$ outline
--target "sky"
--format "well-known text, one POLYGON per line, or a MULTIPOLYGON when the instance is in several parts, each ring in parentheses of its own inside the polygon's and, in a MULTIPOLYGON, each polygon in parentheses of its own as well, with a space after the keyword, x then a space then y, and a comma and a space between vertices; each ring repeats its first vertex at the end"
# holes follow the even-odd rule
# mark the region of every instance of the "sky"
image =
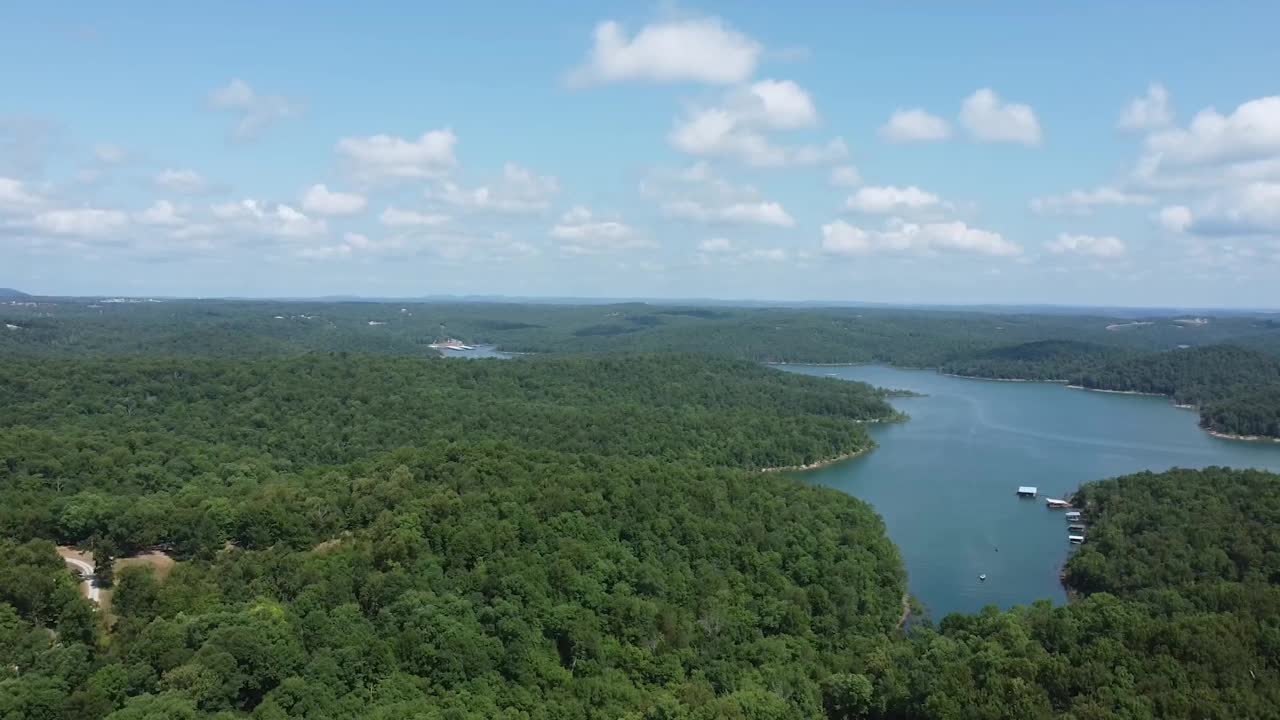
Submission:
POLYGON ((8 3, 0 23, 0 285, 39 294, 192 296, 472 295, 1280 308, 1280 42, 1280 4, 1259 2, 939 2, 777 3, 491 2, 465 3, 204 3, 8 3))

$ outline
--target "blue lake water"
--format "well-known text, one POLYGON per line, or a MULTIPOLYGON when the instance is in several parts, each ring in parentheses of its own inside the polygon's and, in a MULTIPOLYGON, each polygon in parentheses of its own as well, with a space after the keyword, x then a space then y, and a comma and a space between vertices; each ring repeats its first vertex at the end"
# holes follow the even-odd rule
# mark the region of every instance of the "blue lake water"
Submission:
POLYGON ((1197 428, 1197 413, 1175 407, 1164 398, 1079 391, 1058 384, 985 381, 955 378, 928 371, 873 366, 825 367, 790 365, 783 369, 804 374, 835 377, 924 393, 924 397, 893 399, 894 406, 912 416, 908 422, 873 426, 869 430, 879 447, 861 457, 797 475, 806 481, 829 486, 869 502, 883 516, 890 536, 901 549, 912 591, 935 621, 952 612, 973 612, 991 603, 1004 608, 1044 598, 1066 601, 1057 576, 1070 551, 1063 511, 1046 509, 1044 496, 1062 497, 1086 481, 1140 471, 1216 465, 1280 470, 1280 444, 1240 442, 1215 438, 1197 428), (1035 500, 1017 499, 1015 489, 1022 485, 1038 486, 1041 497, 1035 500))

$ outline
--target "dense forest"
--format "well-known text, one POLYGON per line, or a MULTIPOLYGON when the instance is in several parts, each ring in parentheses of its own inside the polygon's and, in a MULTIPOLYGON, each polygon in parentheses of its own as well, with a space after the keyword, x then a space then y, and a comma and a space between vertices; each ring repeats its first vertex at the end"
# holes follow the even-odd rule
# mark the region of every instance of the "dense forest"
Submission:
POLYGON ((76 357, 126 354, 253 358, 345 351, 364 354, 431 355, 430 343, 447 335, 475 344, 494 344, 507 351, 548 354, 690 352, 769 362, 852 363, 877 362, 916 367, 938 367, 989 351, 1043 341, 1092 344, 1141 352, 1226 343, 1280 354, 1280 322, 1268 316, 1224 316, 1196 322, 1175 315, 1128 322, 1104 316, 926 310, 871 307, 828 308, 663 306, 640 303, 602 305, 388 302, 189 301, 119 302, 76 299, 32 299, 0 303, 0 323, 18 328, 0 333, 0 357, 76 357))
MULTIPOLYGON (((674 327, 724 321, 715 352, 616 355, 603 329, 581 335, 602 346, 580 355, 554 351, 515 360, 450 361, 434 357, 423 343, 441 332, 479 341, 457 325, 499 321, 476 315, 434 331, 405 331, 365 345, 364 337, 422 309, 389 307, 386 326, 368 325, 369 308, 342 308, 332 330, 285 339, 249 332, 240 348, 224 347, 245 319, 188 323, 162 303, 126 307, 101 329, 20 305, 0 363, 0 720, 319 719, 432 720, 910 718, 1270 718, 1280 695, 1280 475, 1222 469, 1145 474, 1087 484, 1075 498, 1087 514, 1089 540, 1063 570, 1074 601, 915 622, 902 629, 906 573, 879 517, 862 501, 759 469, 803 464, 868 449, 865 423, 899 420, 882 391, 856 383, 784 373, 759 365, 754 343, 730 327, 770 321, 798 336, 824 323, 846 329, 816 335, 804 353, 841 347, 849 328, 881 339, 845 349, 889 362, 958 363, 1007 374, 1113 373, 1120 383, 1130 367, 1170 382, 1151 389, 1201 403, 1202 412, 1238 413, 1228 388, 1264 376, 1270 355, 1239 348, 1168 349, 1138 337, 1152 324, 1086 333, 1079 318, 1032 320, 958 315, 957 320, 874 313, 874 332, 853 311, 797 312, 794 329, 765 311, 706 309, 626 335, 693 352, 704 340, 675 341, 674 327), (93 555, 104 591, 96 611, 58 554, 71 545, 93 555), (1075 328, 1076 339, 1034 338, 1075 328)), ((532 333, 559 312, 532 308, 492 332, 532 333)), ((1241 338, 1269 332, 1254 320, 1236 319, 1241 338)), ((572 308, 577 323, 618 308, 572 308)), ((1212 327, 1169 324, 1176 338, 1212 327)))

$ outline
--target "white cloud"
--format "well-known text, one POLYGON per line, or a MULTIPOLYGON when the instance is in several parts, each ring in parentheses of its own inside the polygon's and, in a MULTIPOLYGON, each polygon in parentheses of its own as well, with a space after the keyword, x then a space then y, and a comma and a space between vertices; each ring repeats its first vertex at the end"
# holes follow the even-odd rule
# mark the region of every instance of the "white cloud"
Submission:
POLYGON ((1037 119, 1031 107, 1025 104, 1005 103, 990 88, 981 88, 963 101, 959 122, 967 129, 971 138, 979 142, 1037 145, 1041 142, 1042 133, 1037 119))
POLYGON ((1137 131, 1159 130, 1173 123, 1173 112, 1169 105, 1168 91, 1160 83, 1152 83, 1144 96, 1133 99, 1122 112, 1117 122, 1117 127, 1122 130, 1137 131))
POLYGON ((437 226, 447 223, 450 219, 447 215, 422 213, 416 211, 401 209, 393 207, 387 207, 379 217, 380 222, 385 225, 393 227, 424 227, 437 226))
POLYGON ((951 130, 949 124, 943 119, 920 109, 911 109, 907 110, 896 110, 879 130, 880 137, 888 142, 901 143, 938 141, 950 138, 951 130))
POLYGON ((862 178, 857 168, 853 166, 842 166, 832 167, 829 178, 831 184, 840 187, 854 187, 862 183, 862 178))
POLYGON ((125 228, 129 222, 126 213, 116 210, 85 208, 52 210, 36 214, 32 220, 33 227, 38 231, 54 235, 84 237, 98 237, 111 234, 125 228))
POLYGON ((1180 233, 1184 232, 1192 225, 1193 219, 1192 211, 1188 207, 1180 205, 1163 207, 1157 214, 1155 219, 1160 225, 1171 232, 1180 233))
POLYGON ((225 203, 212 206, 210 210, 214 217, 227 223, 231 231, 254 235, 260 235, 292 240, 319 236, 327 232, 327 224, 322 220, 315 220, 287 205, 278 204, 273 207, 268 207, 253 199, 246 199, 236 203, 225 203))
POLYGON ((809 94, 792 81, 762 80, 747 87, 726 93, 718 106, 691 108, 676 124, 669 135, 669 141, 677 149, 693 156, 729 158, 757 167, 801 166, 827 164, 847 157, 848 149, 843 140, 837 137, 824 145, 805 144, 792 146, 776 145, 766 136, 767 131, 794 129, 816 125, 818 121, 817 111, 809 94))
POLYGON ((368 203, 364 195, 335 191, 330 191, 325 184, 315 184, 304 193, 302 204, 304 210, 321 215, 338 216, 343 216, 356 214, 364 210, 368 203))
POLYGON ((704 222, 718 222, 760 225, 780 227, 792 227, 796 222, 780 203, 770 201, 748 202, 738 202, 717 207, 709 206, 694 200, 677 200, 666 203, 663 207, 664 212, 670 216, 704 222))
POLYGON ((1257 182, 1224 190, 1211 196, 1202 207, 1193 213, 1189 231, 1202 235, 1280 235, 1280 183, 1269 183, 1257 182))
POLYGON ((712 84, 731 84, 743 82, 753 74, 762 50, 761 44, 727 27, 718 18, 702 18, 657 23, 646 26, 629 39, 620 23, 613 21, 602 22, 595 28, 593 49, 586 63, 570 72, 568 79, 571 85, 582 85, 629 81, 666 82, 696 82, 712 84))
POLYGON ((849 151, 843 140, 837 137, 826 145, 779 146, 772 144, 766 136, 745 122, 744 118, 725 108, 711 108, 693 112, 675 127, 669 137, 672 145, 681 151, 694 156, 733 158, 751 166, 764 167, 819 165, 837 161, 847 157, 849 151))
POLYGON ((881 253, 910 253, 930 255, 945 251, 1000 257, 1013 257, 1022 254, 1022 247, 1005 239, 998 233, 968 226, 960 221, 920 224, 910 223, 897 219, 891 219, 883 230, 867 230, 840 220, 822 226, 822 250, 828 254, 854 256, 881 253))
POLYGON ((127 158, 128 154, 123 148, 117 145, 106 143, 101 143, 94 147, 93 152, 96 159, 103 164, 117 164, 122 162, 127 158))
POLYGON ((719 176, 703 161, 675 171, 662 169, 653 172, 640 184, 643 194, 660 199, 662 212, 667 216, 700 222, 781 227, 792 227, 796 222, 781 203, 763 198, 755 187, 748 185, 737 185, 719 176))
POLYGON ((723 253, 732 251, 735 248, 733 242, 727 238, 721 237, 715 237, 702 240, 699 244, 698 249, 705 253, 723 253))
POLYGON ((440 177, 452 171, 457 163, 453 152, 458 139, 452 130, 447 128, 425 132, 415 141, 382 134, 373 136, 343 138, 336 144, 336 151, 350 163, 353 172, 357 177, 367 180, 440 177))
POLYGON ((261 95, 240 79, 233 79, 228 85, 211 91, 208 97, 209 107, 215 110, 227 112, 238 116, 239 120, 232 133, 232 138, 240 141, 256 139, 270 126, 282 120, 301 114, 303 109, 301 104, 282 96, 274 95, 261 95))
POLYGON ((155 184, 161 188, 174 192, 193 194, 204 192, 208 189, 209 185, 205 178, 195 171, 187 169, 179 170, 168 169, 160 172, 154 178, 155 184))
POLYGON ((562 241, 562 249, 569 254, 581 255, 624 250, 650 246, 652 243, 642 237, 631 227, 620 221, 598 219, 586 207, 578 206, 566 212, 552 228, 550 234, 555 238, 562 241))
POLYGON ((438 189, 426 191, 426 196, 469 211, 513 214, 542 212, 548 209, 552 200, 560 191, 559 181, 553 176, 539 175, 528 169, 513 163, 506 163, 501 179, 493 184, 467 189, 450 182, 442 183, 438 189))
POLYGON ((1124 207, 1149 205, 1155 202, 1155 198, 1147 195, 1126 192, 1111 186, 1101 186, 1091 190, 1074 190, 1065 194, 1036 198, 1031 201, 1031 207, 1035 212, 1045 214, 1089 215, 1098 207, 1124 207))
POLYGON ((1223 115, 1211 107, 1198 112, 1188 127, 1168 130, 1154 134, 1147 139, 1147 162, 1160 166, 1189 166, 1255 160, 1280 154, 1280 95, 1251 100, 1240 105, 1230 115, 1223 115))
POLYGON ((181 226, 186 222, 174 204, 168 201, 162 200, 153 203, 148 209, 136 214, 135 218, 138 223, 151 226, 181 226))
POLYGON ((791 129, 811 127, 818 123, 818 113, 810 95, 793 81, 761 80, 749 86, 744 92, 738 93, 731 98, 730 103, 737 115, 749 124, 778 129, 791 129))
POLYGON ((846 204, 849 209, 859 212, 871 214, 885 214, 911 212, 948 207, 937 195, 922 190, 916 186, 900 187, 890 186, 880 187, 870 186, 861 188, 848 198, 846 204))
POLYGON ((12 178, 0 177, 0 210, 16 211, 27 210, 40 204, 41 199, 27 188, 24 182, 12 178))
POLYGON ((1088 256, 1100 258, 1114 258, 1122 256, 1127 252, 1126 243, 1113 236, 1074 235, 1063 233, 1058 235, 1057 239, 1046 244, 1047 251, 1054 254, 1071 254, 1088 256))

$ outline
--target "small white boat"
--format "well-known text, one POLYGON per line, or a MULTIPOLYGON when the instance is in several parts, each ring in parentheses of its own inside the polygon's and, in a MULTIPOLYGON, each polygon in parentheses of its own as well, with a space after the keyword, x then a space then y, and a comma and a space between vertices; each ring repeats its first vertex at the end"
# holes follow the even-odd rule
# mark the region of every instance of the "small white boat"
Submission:
POLYGON ((986 578, 987 580, 987 576, 985 573, 979 575, 979 580, 985 582, 986 578))

